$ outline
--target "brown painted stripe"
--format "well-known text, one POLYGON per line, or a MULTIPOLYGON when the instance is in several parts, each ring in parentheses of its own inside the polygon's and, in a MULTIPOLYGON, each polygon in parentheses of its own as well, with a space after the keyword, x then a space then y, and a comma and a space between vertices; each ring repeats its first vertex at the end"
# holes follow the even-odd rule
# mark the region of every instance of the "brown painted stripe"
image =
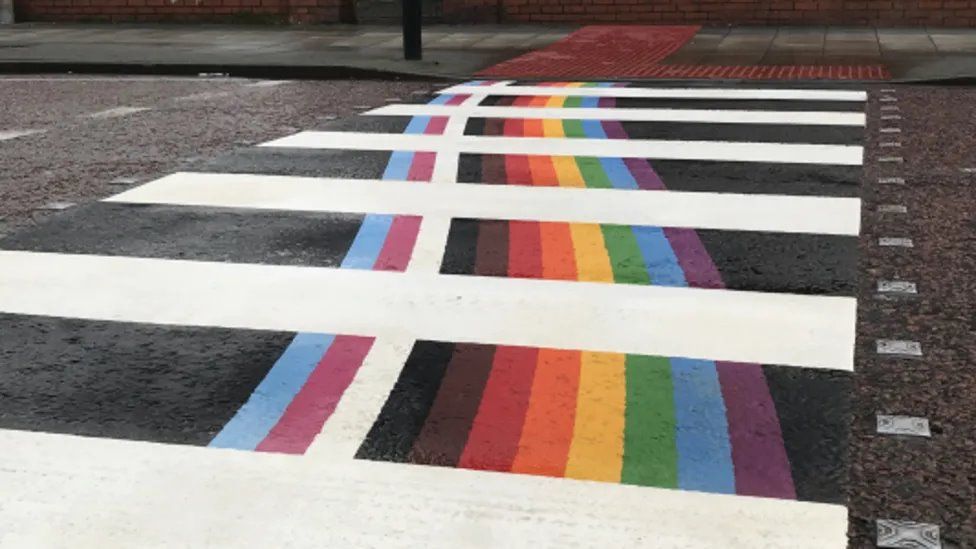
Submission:
POLYGON ((490 374, 496 346, 479 344, 457 344, 425 423, 410 452, 408 461, 419 464, 455 466, 464 449, 471 426, 477 413, 486 382, 490 374))
POLYGON ((509 225, 508 221, 490 220, 484 220, 479 222, 475 267, 475 274, 483 276, 508 276, 508 257, 509 225))
POLYGON ((472 182, 478 183, 499 184, 506 184, 504 156, 500 155, 487 154, 481 156, 481 177, 472 182))

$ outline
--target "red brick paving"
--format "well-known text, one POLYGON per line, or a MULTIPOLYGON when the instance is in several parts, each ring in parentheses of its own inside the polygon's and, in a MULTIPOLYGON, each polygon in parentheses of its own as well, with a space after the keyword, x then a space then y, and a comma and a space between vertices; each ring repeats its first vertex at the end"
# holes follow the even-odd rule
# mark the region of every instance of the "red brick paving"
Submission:
POLYGON ((706 65, 666 65, 661 62, 679 49, 698 32, 700 26, 587 26, 549 46, 503 62, 483 70, 477 75, 489 77, 534 78, 616 78, 620 79, 675 78, 782 80, 826 79, 831 80, 887 80, 891 76, 884 65, 758 65, 736 66, 706 65))

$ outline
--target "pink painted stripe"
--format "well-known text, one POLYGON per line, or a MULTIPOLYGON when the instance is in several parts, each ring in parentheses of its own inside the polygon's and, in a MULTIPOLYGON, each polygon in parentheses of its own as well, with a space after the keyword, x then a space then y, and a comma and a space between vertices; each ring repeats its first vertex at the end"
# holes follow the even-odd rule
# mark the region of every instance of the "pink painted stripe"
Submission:
POLYGON ((451 97, 445 104, 448 105, 459 105, 469 98, 471 94, 458 94, 451 97))
POLYGON ((393 220, 385 241, 374 266, 374 270, 395 271, 403 272, 407 268, 419 233, 422 217, 407 215, 396 215, 393 220))
POLYGON ((796 491, 777 413, 761 365, 715 361, 725 406, 735 474, 736 493, 740 495, 796 499, 796 491))
POLYGON ((431 180, 436 159, 436 153, 430 152, 419 151, 414 153, 411 165, 408 171, 407 178, 408 181, 417 181, 428 182, 431 180))
POLYGON ((280 419, 261 443, 257 446, 256 451, 301 454, 305 452, 326 421, 333 413, 343 394, 356 375, 374 341, 373 337, 338 335, 306 381, 303 387, 291 402, 280 419))
POLYGON ((423 134, 434 135, 441 135, 444 133, 449 117, 445 116, 433 116, 430 120, 423 134))

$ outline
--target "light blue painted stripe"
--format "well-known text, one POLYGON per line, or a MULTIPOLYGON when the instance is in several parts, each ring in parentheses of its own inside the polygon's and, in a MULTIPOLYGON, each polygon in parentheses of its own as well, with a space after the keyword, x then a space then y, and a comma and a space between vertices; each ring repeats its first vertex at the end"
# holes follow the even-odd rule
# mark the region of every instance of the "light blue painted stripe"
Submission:
POLYGON ((433 98, 428 104, 434 105, 438 105, 445 104, 455 96, 451 94, 442 94, 433 98))
POLYGON ((603 128, 601 120, 582 120, 581 122, 584 133, 588 138, 608 138, 603 128))
POLYGON ((621 158, 603 157, 600 159, 604 172, 606 173, 614 188, 623 189, 638 189, 639 187, 634 177, 624 162, 621 158))
POLYGON ((209 444, 212 447, 246 450, 254 450, 276 424, 290 403, 306 381, 334 340, 334 335, 308 333, 298 333, 250 396, 247 401, 209 444))
POLYGON ((632 230, 642 254, 652 285, 683 287, 688 285, 679 262, 662 228, 651 226, 633 226, 632 230))
POLYGON ((735 480, 725 407, 714 362, 710 361, 682 358, 671 358, 676 424, 676 444, 678 452, 678 488, 719 493, 735 493, 735 480))
POLYGON ((600 97, 583 97, 580 104, 580 107, 587 108, 599 108, 599 103, 600 97))
POLYGON ((414 155, 412 151, 394 151, 391 155, 386 168, 381 179, 390 180, 396 180, 405 181, 407 179, 414 155))
POLYGON ((416 116, 411 118, 410 122, 403 133, 410 134, 423 134, 431 118, 430 116, 416 116))
POLYGON ((342 262, 340 268, 363 269, 372 269, 385 241, 394 217, 393 215, 370 214, 365 217, 350 248, 342 262))

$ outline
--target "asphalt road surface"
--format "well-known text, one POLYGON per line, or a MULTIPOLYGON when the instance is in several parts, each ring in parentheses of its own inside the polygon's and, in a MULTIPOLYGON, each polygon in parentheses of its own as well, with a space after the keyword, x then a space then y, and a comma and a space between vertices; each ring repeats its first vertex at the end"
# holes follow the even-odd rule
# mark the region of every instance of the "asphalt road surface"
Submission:
MULTIPOLYGON (((432 93, 427 85, 359 82, 305 84, 202 80, 0 81, 0 85, 38 90, 1 133, 0 154, 12 158, 15 176, 1 186, 9 232, 0 242, 0 440, 0 474, 9 490, 4 543, 241 545, 478 546, 835 547, 872 545, 877 518, 941 523, 945 540, 965 547, 972 519, 919 505, 885 481, 889 458, 905 464, 948 431, 936 420, 933 438, 881 437, 867 429, 877 413, 921 415, 918 405, 884 402, 881 380, 859 378, 862 362, 872 369, 873 338, 910 339, 908 331, 875 320, 873 309, 899 303, 877 293, 863 270, 889 268, 873 238, 908 235, 875 228, 879 181, 898 177, 893 143, 892 90, 858 88, 710 87, 679 90, 643 84, 476 82, 432 93), (35 210, 54 201, 81 203, 61 209, 35 210), (359 106, 382 107, 349 117, 359 106)), ((927 360, 895 358, 910 368, 927 360)))

